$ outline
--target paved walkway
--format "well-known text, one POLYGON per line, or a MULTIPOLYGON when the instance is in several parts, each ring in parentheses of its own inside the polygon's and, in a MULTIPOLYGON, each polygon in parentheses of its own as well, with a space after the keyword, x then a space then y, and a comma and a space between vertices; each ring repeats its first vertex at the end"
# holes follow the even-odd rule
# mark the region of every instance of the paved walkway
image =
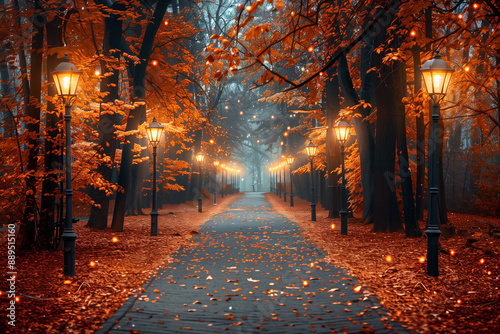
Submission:
POLYGON ((248 193, 231 204, 228 211, 218 215, 203 225, 198 236, 193 237, 196 247, 183 248, 173 255, 175 261, 169 266, 160 270, 145 287, 146 291, 129 299, 117 313, 105 323, 100 333, 217 333, 225 332, 234 333, 302 333, 307 332, 328 333, 333 332, 364 333, 408 333, 401 326, 391 320, 375 298, 364 296, 363 291, 357 293, 352 290, 357 285, 355 277, 347 275, 346 270, 319 261, 326 255, 300 237, 298 225, 273 211, 261 193, 248 193))

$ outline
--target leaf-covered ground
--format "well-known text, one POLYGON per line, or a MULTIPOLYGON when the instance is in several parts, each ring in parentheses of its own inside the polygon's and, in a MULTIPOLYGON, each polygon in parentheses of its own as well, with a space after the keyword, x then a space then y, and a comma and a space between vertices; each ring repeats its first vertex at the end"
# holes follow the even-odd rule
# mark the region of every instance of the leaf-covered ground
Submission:
MULTIPOLYGON (((79 222, 73 226, 78 237, 76 244, 76 276, 69 278, 63 276, 63 251, 26 251, 22 254, 17 254, 16 261, 17 273, 16 292, 20 299, 16 306, 16 327, 8 326, 6 312, 9 301, 6 294, 7 288, 6 275, 0 284, 1 293, 0 300, 0 333, 92 333, 123 304, 135 289, 141 288, 148 278, 169 261, 168 255, 182 246, 189 246, 191 237, 198 232, 199 227, 212 216, 226 209, 227 204, 240 195, 230 195, 222 199, 218 197, 218 205, 214 206, 211 199, 204 200, 202 213, 197 212, 197 202, 175 205, 165 205, 160 212, 157 238, 150 236, 150 215, 125 217, 124 233, 114 233, 110 229, 103 231, 92 231, 85 227, 86 222, 79 222)), ((2 254, 6 254, 7 246, 7 232, 0 232, 2 254)), ((7 260, 5 255, 2 267, 6 268, 7 260)))
MULTIPOLYGON (((300 225, 305 237, 328 253, 326 260, 348 268, 363 284, 380 298, 394 319, 404 323, 410 328, 426 333, 489 333, 500 332, 500 316, 498 310, 500 303, 500 244, 499 233, 500 219, 449 213, 451 225, 457 229, 457 235, 449 238, 440 237, 440 277, 434 278, 426 276, 426 264, 418 260, 426 254, 426 238, 408 239, 402 234, 376 234, 371 232, 371 226, 359 224, 359 219, 349 218, 349 236, 340 236, 340 219, 327 219, 327 212, 318 206, 318 222, 310 222, 310 203, 296 198, 294 209, 272 194, 266 194, 267 198, 276 210, 300 225)), ((0 284, 1 333, 92 333, 121 306, 134 290, 141 287, 156 270, 169 261, 168 255, 181 246, 189 246, 191 236, 197 232, 201 224, 215 214, 224 211, 235 196, 218 199, 219 205, 213 206, 210 199, 204 200, 204 213, 197 213, 197 202, 164 207, 160 212, 158 237, 150 237, 150 215, 127 217, 123 234, 110 231, 89 231, 81 221, 74 226, 78 236, 76 253, 77 275, 68 281, 62 274, 63 256, 61 251, 32 251, 17 255, 18 274, 16 288, 20 300, 16 305, 16 328, 8 327, 5 312, 9 300, 5 294, 7 287, 5 278, 0 284), (119 240, 113 243, 113 237, 119 240)), ((6 232, 1 232, 0 248, 6 250, 6 232)))
MULTIPOLYGON (((349 269, 352 275, 358 277, 361 283, 377 295, 395 320, 402 322, 409 328, 425 333, 500 333, 500 258, 500 219, 461 214, 449 214, 450 225, 455 228, 456 234, 447 238, 441 236, 439 257, 440 275, 436 278, 427 276, 425 259, 427 246, 427 238, 409 239, 402 233, 379 234, 371 232, 372 226, 361 224, 359 219, 349 218, 347 237, 340 235, 340 219, 328 219, 328 212, 318 206, 317 222, 310 221, 310 203, 296 198, 293 208, 273 194, 266 194, 266 198, 272 205, 274 209, 300 225, 304 237, 328 253, 327 260, 349 269)), ((421 229, 425 231, 425 223, 421 221, 421 229)))

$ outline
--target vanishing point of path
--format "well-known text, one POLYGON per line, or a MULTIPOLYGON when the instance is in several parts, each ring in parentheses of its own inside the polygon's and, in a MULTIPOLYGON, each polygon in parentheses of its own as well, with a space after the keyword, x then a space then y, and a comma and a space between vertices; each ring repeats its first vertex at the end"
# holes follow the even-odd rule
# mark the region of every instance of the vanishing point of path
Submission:
POLYGON ((346 270, 320 261, 326 255, 301 237, 298 225, 272 210, 262 193, 247 193, 232 203, 227 211, 214 217, 200 228, 200 234, 194 237, 190 247, 180 249, 173 256, 173 263, 159 271, 145 287, 145 291, 129 299, 116 314, 105 323, 101 333, 259 333, 331 333, 360 333, 408 333, 399 324, 392 321, 385 310, 374 297, 365 297, 362 289, 358 294, 352 289, 358 284, 355 278, 347 274, 346 270))

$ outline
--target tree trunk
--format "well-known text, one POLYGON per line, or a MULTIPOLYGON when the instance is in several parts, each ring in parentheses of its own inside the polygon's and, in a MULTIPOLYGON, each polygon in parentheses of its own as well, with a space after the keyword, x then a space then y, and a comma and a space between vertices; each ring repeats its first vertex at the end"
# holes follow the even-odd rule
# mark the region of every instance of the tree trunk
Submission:
POLYGON ((340 90, 339 81, 337 70, 337 65, 327 70, 328 79, 325 84, 326 104, 327 102, 326 114, 327 124, 326 153, 328 180, 328 185, 327 198, 329 213, 328 218, 338 218, 340 211, 340 197, 339 176, 333 171, 341 165, 341 161, 339 145, 335 135, 333 127, 340 108, 340 90))
MULTIPOLYGON (((99 121, 98 129, 100 137, 97 152, 104 157, 106 156, 110 158, 110 162, 101 162, 97 168, 97 172, 102 175, 104 180, 111 182, 113 173, 113 163, 115 158, 116 146, 117 142, 115 134, 116 130, 114 126, 119 124, 118 115, 114 112, 115 102, 119 97, 119 71, 113 63, 121 58, 119 52, 122 34, 122 21, 119 14, 111 14, 105 18, 103 48, 103 54, 106 58, 102 62, 101 69, 103 76, 100 88, 102 93, 106 93, 103 99, 99 121), (108 76, 103 75, 110 72, 113 74, 108 76)), ((106 229, 107 225, 110 199, 104 191, 93 188, 91 196, 95 203, 91 208, 91 212, 87 226, 101 230, 106 229)))
MULTIPOLYGON (((375 155, 374 166, 374 194, 377 194, 373 198, 373 232, 394 232, 401 231, 402 227, 396 194, 395 183, 395 168, 396 134, 398 106, 396 102, 397 90, 396 92, 397 84, 402 82, 401 73, 394 70, 403 65, 400 62, 394 61, 391 66, 383 63, 382 59, 384 54, 373 52, 373 66, 379 69, 378 74, 375 80, 375 95, 377 110, 375 155)), ((380 42, 384 41, 386 37, 386 33, 379 33, 375 38, 380 42)))
MULTIPOLYGON (((37 215, 36 190, 36 173, 38 166, 39 138, 40 124, 40 113, 41 81, 43 58, 44 26, 33 24, 34 34, 32 39, 30 89, 29 102, 29 112, 24 119, 26 124, 26 130, 28 133, 28 143, 27 147, 28 151, 26 185, 26 202, 23 214, 20 233, 21 243, 21 248, 33 247, 36 246, 36 225, 37 215)), ((41 9, 38 1, 35 1, 35 9, 41 9)))
MULTIPOLYGON (((425 132, 424 115, 422 114, 416 117, 416 160, 417 165, 416 174, 416 220, 423 220, 424 204, 425 164, 425 132)), ((421 61, 420 56, 420 50, 417 45, 413 49, 414 71, 414 94, 415 96, 420 92, 422 84, 420 72, 420 65, 421 61)))
POLYGON ((409 164, 409 159, 407 146, 406 127, 405 107, 402 101, 406 89, 405 66, 402 64, 396 68, 397 75, 394 77, 402 81, 396 81, 396 94, 395 98, 397 114, 397 126, 396 130, 397 134, 397 144, 399 171, 400 176, 403 201, 405 229, 406 237, 421 237, 422 233, 417 223, 414 198, 412 181, 411 177, 412 175, 409 164))
MULTIPOLYGON (((56 209, 56 196, 61 194, 58 187, 58 181, 62 168, 62 151, 61 142, 57 139, 62 133, 59 129, 58 124, 61 120, 62 116, 54 104, 48 101, 47 104, 47 111, 45 117, 45 132, 44 177, 42 189, 41 216, 39 230, 40 242, 43 248, 48 249, 56 245, 59 241, 53 239, 53 233, 55 225, 56 209)), ((63 47, 62 34, 62 19, 57 15, 46 25, 47 33, 47 48, 63 47)), ((60 62, 58 55, 48 52, 47 61, 47 79, 49 83, 53 83, 53 79, 50 74, 57 66, 60 62)), ((57 93, 54 85, 48 85, 48 96, 55 96, 57 93)))
MULTIPOLYGON (((133 101, 143 101, 145 97, 145 75, 156 34, 165 14, 168 5, 170 4, 171 0, 160 0, 157 4, 153 16, 146 29, 139 57, 141 61, 135 68, 134 73, 133 90, 132 95, 133 101)), ((123 227, 128 193, 130 188, 130 181, 132 166, 132 150, 136 141, 134 136, 130 135, 126 137, 126 141, 123 147, 121 165, 118 183, 122 189, 117 193, 114 210, 112 225, 113 231, 118 232, 123 231, 123 227)), ((146 110, 145 105, 140 106, 131 110, 127 120, 126 131, 137 130, 140 120, 144 119, 146 110)))

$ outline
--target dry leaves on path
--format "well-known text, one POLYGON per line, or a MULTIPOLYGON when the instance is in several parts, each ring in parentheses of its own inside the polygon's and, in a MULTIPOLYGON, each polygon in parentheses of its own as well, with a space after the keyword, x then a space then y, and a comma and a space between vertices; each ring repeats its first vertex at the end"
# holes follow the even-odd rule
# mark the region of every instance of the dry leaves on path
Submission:
MULTIPOLYGON (((265 197, 272 205, 274 209, 299 225, 305 238, 326 252, 328 256, 324 260, 349 269, 351 274, 357 277, 364 290, 368 290, 377 295, 394 319, 401 322, 410 328, 426 333, 489 333, 500 332, 500 316, 498 310, 500 306, 500 219, 461 214, 449 214, 450 224, 458 233, 450 238, 440 237, 441 250, 439 256, 440 275, 436 278, 426 276, 426 258, 427 238, 406 238, 404 233, 379 234, 371 232, 372 226, 361 224, 357 218, 349 218, 347 237, 340 235, 340 219, 327 219, 328 213, 318 206, 317 222, 310 221, 310 203, 295 197, 294 208, 269 192, 265 197)), ((425 223, 421 222, 421 229, 425 231, 425 223)))

